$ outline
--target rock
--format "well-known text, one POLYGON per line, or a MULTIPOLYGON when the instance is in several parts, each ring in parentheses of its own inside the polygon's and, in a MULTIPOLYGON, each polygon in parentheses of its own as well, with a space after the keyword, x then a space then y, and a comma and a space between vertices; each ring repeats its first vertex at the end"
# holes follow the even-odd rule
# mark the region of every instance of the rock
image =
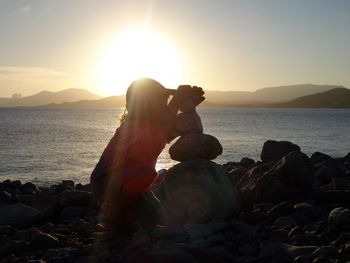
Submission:
POLYGON ((182 227, 170 227, 158 225, 154 228, 153 233, 153 235, 158 238, 165 238, 172 239, 184 236, 187 238, 187 234, 184 228, 182 227))
POLYGON ((199 263, 194 257, 190 255, 179 250, 175 251, 176 250, 167 250, 169 251, 164 250, 162 251, 154 251, 152 254, 154 259, 155 260, 151 262, 158 263, 199 263))
POLYGON ((291 262, 294 258, 302 255, 306 255, 313 252, 314 251, 319 247, 315 246, 296 246, 283 243, 279 242, 268 242, 270 243, 263 244, 261 248, 259 258, 265 261, 268 260, 274 260, 272 261, 267 261, 268 262, 291 262))
POLYGON ((163 216, 165 221, 168 225, 184 225, 187 223, 201 223, 210 221, 216 219, 223 219, 237 212, 240 203, 238 193, 234 186, 231 184, 225 169, 221 166, 213 162, 202 159, 194 159, 176 165, 168 170, 166 176, 157 193, 162 209, 163 216))
POLYGON ((268 215, 275 219, 279 217, 284 216, 291 214, 294 210, 293 205, 288 201, 284 201, 280 203, 272 208, 268 211, 268 215))
POLYGON ((14 234, 17 230, 17 229, 9 225, 2 225, 4 226, 0 226, 0 235, 10 236, 14 234))
POLYGON ((335 232, 341 231, 347 228, 349 228, 350 224, 350 210, 346 208, 342 207, 337 207, 331 211, 328 217, 328 222, 330 231, 337 231, 335 232))
POLYGON ((62 180, 62 185, 65 187, 69 188, 74 189, 75 183, 74 185, 74 181, 70 180, 62 180))
POLYGON ((333 158, 326 154, 320 152, 317 152, 313 153, 311 157, 310 158, 310 159, 312 163, 312 164, 316 164, 326 161, 330 161, 334 160, 333 158))
POLYGON ((325 184, 326 184, 330 183, 333 177, 340 177, 345 176, 345 175, 339 166, 335 161, 328 161, 326 162, 316 170, 315 175, 317 179, 318 179, 325 184))
POLYGON ((60 212, 60 218, 63 220, 67 220, 71 219, 78 218, 85 216, 88 211, 88 208, 84 206, 69 206, 65 208, 60 212))
POLYGON ((350 203, 350 190, 328 190, 326 191, 317 191, 312 194, 312 198, 316 200, 321 203, 326 203, 324 202, 331 203, 342 203, 346 204, 350 203))
POLYGON ((12 197, 12 196, 9 192, 5 191, 0 191, 0 202, 6 204, 11 204, 18 203, 18 200, 16 198, 12 197))
POLYGON ((21 230, 15 233, 15 234, 12 238, 17 240, 21 240, 24 239, 26 241, 31 242, 31 240, 38 234, 42 232, 33 226, 32 228, 21 230))
POLYGON ((288 233, 288 237, 291 238, 294 236, 299 235, 304 235, 305 233, 303 229, 304 228, 299 227, 301 226, 296 226, 288 233))
POLYGON ((193 99, 188 99, 181 103, 180 107, 179 108, 181 112, 186 113, 190 113, 195 112, 195 106, 193 101, 191 100, 193 99))
POLYGON ((8 225, 21 227, 30 226, 36 223, 40 220, 41 216, 39 211, 31 207, 19 203, 17 204, 5 206, 0 208, 0 225, 8 225))
POLYGON ((207 237, 211 236, 213 234, 213 230, 210 226, 209 224, 186 224, 185 227, 186 232, 192 241, 200 238, 207 237))
POLYGON ((47 249, 54 248, 58 247, 59 243, 59 240, 51 235, 43 233, 38 233, 38 234, 34 236, 30 244, 33 249, 47 249))
POLYGON ((189 113, 181 113, 176 116, 175 128, 177 132, 181 135, 183 135, 195 133, 195 134, 199 133, 203 133, 203 128, 200 117, 199 116, 196 112, 191 112, 189 113))
POLYGON ((256 166, 246 172, 246 173, 238 182, 236 186, 240 189, 242 199, 244 205, 250 205, 254 203, 269 202, 275 203, 287 200, 297 200, 307 196, 313 188, 314 176, 312 167, 308 157, 302 152, 295 151, 290 153, 283 158, 271 168, 265 171, 265 166, 263 165, 264 169, 262 169, 258 166, 256 166))
POLYGON ((262 151, 261 154, 261 159, 263 162, 278 161, 283 157, 289 153, 295 151, 301 152, 299 151, 301 151, 299 146, 291 142, 287 141, 281 141, 267 140, 263 145, 262 151))
POLYGON ((184 161, 196 158, 201 158, 209 160, 215 159, 218 155, 222 154, 223 149, 219 141, 213 136, 205 134, 188 134, 181 137, 170 147, 169 152, 171 159, 178 161, 184 161))
POLYGON ((74 190, 75 191, 68 190, 66 190, 60 194, 59 201, 61 207, 74 206, 84 206, 92 204, 93 196, 91 192, 82 191, 78 191, 74 190))
POLYGON ((284 217, 281 217, 275 220, 274 225, 281 227, 290 226, 295 226, 297 225, 295 221, 291 218, 286 216, 282 216, 284 217))
POLYGON ((314 207, 314 206, 309 203, 305 202, 301 202, 303 203, 298 203, 294 205, 294 208, 296 211, 301 213, 312 219, 316 219, 319 216, 320 212, 319 210, 314 207))
POLYGON ((221 232, 227 229, 228 227, 228 223, 224 220, 220 219, 222 220, 217 220, 209 222, 209 226, 213 229, 214 232, 221 232))
POLYGON ((332 186, 332 190, 350 190, 350 181, 348 177, 333 177, 332 180, 331 184, 332 186))
POLYGON ((337 254, 337 250, 334 246, 330 246, 330 245, 328 246, 322 246, 314 251, 312 254, 314 257, 327 258, 334 256, 337 254))
POLYGON ((34 195, 40 192, 39 188, 34 184, 30 182, 28 182, 24 184, 21 187, 21 192, 24 194, 29 194, 34 195))
POLYGON ((255 164, 255 161, 254 160, 250 158, 245 157, 241 159, 240 164, 245 167, 249 167, 255 164))

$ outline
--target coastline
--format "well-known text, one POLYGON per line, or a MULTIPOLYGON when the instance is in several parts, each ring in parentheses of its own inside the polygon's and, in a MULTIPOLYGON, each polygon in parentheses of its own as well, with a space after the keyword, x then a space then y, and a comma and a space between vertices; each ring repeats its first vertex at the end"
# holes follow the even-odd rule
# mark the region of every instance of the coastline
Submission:
MULTIPOLYGON (((130 236, 108 233, 99 222, 99 208, 88 184, 84 185, 68 180, 49 187, 39 187, 34 184, 7 180, 1 183, 0 232, 2 243, 0 248, 1 262, 27 262, 32 259, 39 262, 135 262, 146 259, 150 262, 164 262, 171 258, 174 262, 209 262, 214 259, 220 262, 302 262, 326 262, 345 262, 349 260, 350 214, 350 153, 344 157, 335 159, 325 154, 316 152, 309 158, 297 150, 281 157, 279 152, 282 148, 267 152, 265 148, 265 157, 262 151, 263 162, 245 158, 238 162, 230 162, 222 166, 232 182, 232 187, 236 187, 240 193, 241 207, 238 213, 227 218, 196 224, 186 224, 180 229, 175 229, 162 225, 157 225, 151 233, 146 234, 141 230, 130 236), (304 183, 301 188, 310 182, 304 179, 312 172, 311 190, 290 195, 286 194, 292 189, 285 188, 282 195, 277 194, 276 185, 268 184, 274 191, 270 194, 253 195, 262 187, 253 177, 258 175, 259 180, 265 180, 272 175, 281 178, 293 175, 294 179, 304 183)), ((281 182, 278 186, 288 187, 281 182)))

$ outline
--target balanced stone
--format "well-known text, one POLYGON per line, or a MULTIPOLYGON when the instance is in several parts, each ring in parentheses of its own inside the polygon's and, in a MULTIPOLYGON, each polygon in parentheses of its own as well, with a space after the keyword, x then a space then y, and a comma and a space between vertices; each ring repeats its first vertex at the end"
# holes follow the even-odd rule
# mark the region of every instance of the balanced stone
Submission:
POLYGON ((165 177, 156 194, 160 201, 164 221, 168 226, 181 225, 188 223, 200 223, 209 221, 215 219, 224 218, 236 212, 239 205, 239 198, 237 190, 231 183, 226 171, 222 166, 210 161, 202 159, 194 159, 177 164, 168 170, 165 177))
POLYGON ((178 161, 184 161, 196 158, 200 158, 204 159, 211 160, 215 159, 218 155, 222 154, 223 148, 218 139, 213 136, 205 134, 188 134, 181 137, 170 147, 169 152, 171 159, 178 161))
POLYGON ((177 115, 176 119, 175 128, 177 132, 181 135, 183 135, 193 133, 203 133, 203 128, 200 117, 199 116, 196 112, 189 112, 185 113, 181 113, 177 115))

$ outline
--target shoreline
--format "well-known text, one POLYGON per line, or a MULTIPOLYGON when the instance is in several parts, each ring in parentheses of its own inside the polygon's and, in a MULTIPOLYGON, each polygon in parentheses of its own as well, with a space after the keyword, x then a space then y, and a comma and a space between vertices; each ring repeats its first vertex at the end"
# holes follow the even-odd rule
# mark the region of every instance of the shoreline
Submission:
POLYGON ((263 162, 244 157, 240 162, 231 162, 221 165, 240 194, 241 209, 232 216, 195 224, 189 223, 179 228, 174 228, 164 225, 158 225, 150 232, 138 231, 132 235, 114 234, 108 233, 99 221, 99 208, 88 184, 81 184, 68 180, 46 187, 39 187, 33 183, 7 180, 0 183, 0 237, 2 241, 0 248, 0 262, 27 262, 31 260, 38 260, 32 262, 140 262, 146 260, 151 262, 196 262, 209 262, 215 260, 219 262, 348 262, 350 249, 350 153, 344 157, 335 159, 325 154, 317 152, 309 157, 297 150, 297 146, 290 144, 281 144, 270 150, 265 144, 262 153, 263 162), (287 184, 282 180, 293 175, 294 180, 287 184), (278 184, 271 184, 271 175, 278 184), (298 192, 298 188, 305 189, 298 192))

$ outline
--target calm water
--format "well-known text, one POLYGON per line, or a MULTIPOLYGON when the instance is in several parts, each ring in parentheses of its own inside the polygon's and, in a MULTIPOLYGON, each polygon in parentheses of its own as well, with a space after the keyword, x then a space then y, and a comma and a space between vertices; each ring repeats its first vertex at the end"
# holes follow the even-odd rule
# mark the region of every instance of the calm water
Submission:
MULTIPOLYGON (((104 148, 118 125, 117 116, 121 113, 121 109, 113 110, 109 109, 94 110, 38 110, 0 109, 0 180, 11 179, 19 179, 23 181, 31 181, 41 184, 47 184, 59 181, 63 179, 72 179, 77 182, 86 183, 92 170, 104 148)), ((350 110, 306 109, 203 109, 198 112, 201 115, 205 133, 212 134, 220 140, 224 148, 224 153, 216 161, 221 164, 230 161, 238 161, 245 156, 258 159, 262 145, 267 139, 284 140, 289 140, 300 145, 303 151, 309 155, 316 151, 321 151, 340 158, 350 151, 350 110)), ((158 168, 168 167, 176 162, 170 160, 166 149, 159 158, 158 168)))

